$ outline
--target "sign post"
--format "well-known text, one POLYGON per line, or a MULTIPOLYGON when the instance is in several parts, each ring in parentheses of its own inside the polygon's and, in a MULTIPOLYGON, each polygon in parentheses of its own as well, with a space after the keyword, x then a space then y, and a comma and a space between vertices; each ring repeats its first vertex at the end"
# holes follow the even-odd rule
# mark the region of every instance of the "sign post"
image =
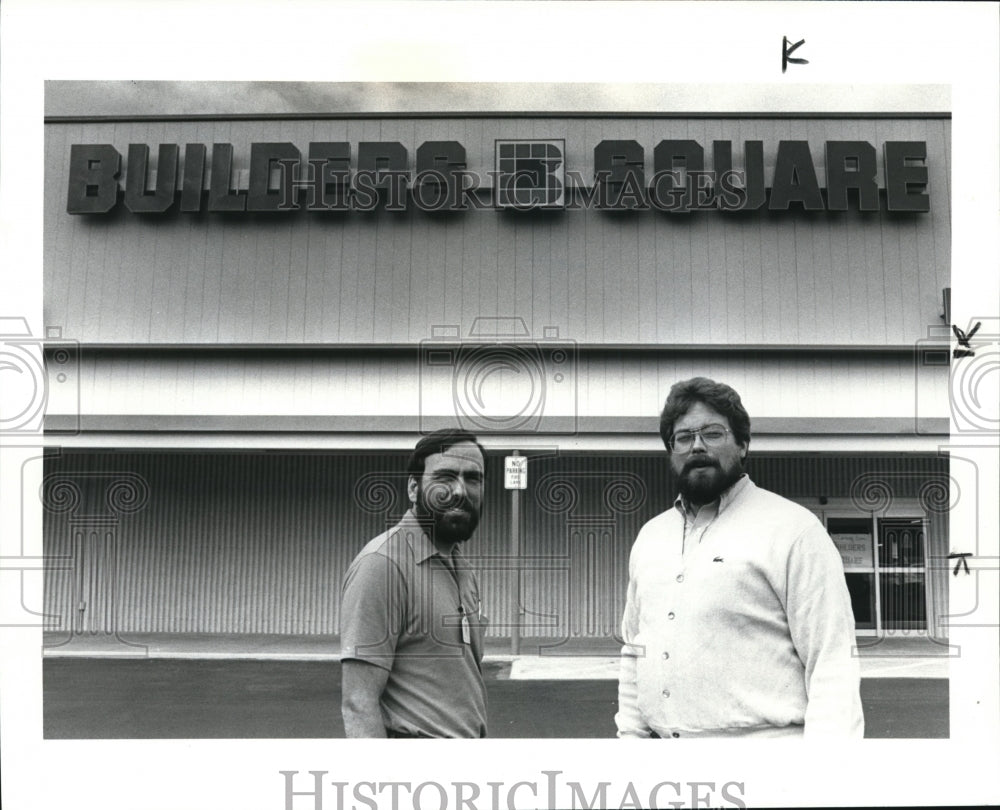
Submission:
POLYGON ((518 655, 520 647, 521 601, 520 561, 520 544, 519 540, 520 520, 519 510, 521 489, 527 489, 527 458, 519 455, 519 451, 514 450, 512 456, 505 457, 504 473, 505 481, 505 488, 511 492, 511 510, 510 555, 514 563, 513 570, 514 582, 511 590, 511 655, 518 655))

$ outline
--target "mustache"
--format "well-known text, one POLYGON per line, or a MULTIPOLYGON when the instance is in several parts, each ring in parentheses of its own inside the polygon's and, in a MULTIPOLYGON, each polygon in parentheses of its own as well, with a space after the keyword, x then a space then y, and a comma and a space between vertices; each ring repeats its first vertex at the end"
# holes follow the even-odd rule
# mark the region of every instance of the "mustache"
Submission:
POLYGON ((456 515, 471 516, 475 514, 475 510, 470 507, 456 506, 458 507, 450 507, 439 510, 435 513, 441 516, 452 516, 456 515))
POLYGON ((424 499, 424 506, 430 512, 440 514, 456 511, 471 513, 475 512, 475 505, 468 499, 463 497, 438 501, 424 499))
POLYGON ((452 500, 438 504, 437 507, 439 510, 444 512, 456 510, 467 511, 473 511, 473 504, 465 498, 452 500))
POLYGON ((720 468, 720 464, 717 460, 705 457, 696 457, 687 461, 683 467, 682 474, 696 468, 705 467, 711 467, 720 468))

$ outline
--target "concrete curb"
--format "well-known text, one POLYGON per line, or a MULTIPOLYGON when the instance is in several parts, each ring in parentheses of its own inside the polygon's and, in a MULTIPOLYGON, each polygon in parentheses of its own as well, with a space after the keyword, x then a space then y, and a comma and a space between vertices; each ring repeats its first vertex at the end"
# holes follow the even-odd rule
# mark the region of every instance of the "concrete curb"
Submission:
MULTIPOLYGON (((43 653, 45 659, 75 659, 261 661, 336 662, 341 658, 339 651, 319 650, 312 652, 288 650, 232 649, 228 650, 146 646, 131 643, 107 647, 90 645, 70 644, 46 648, 43 653)), ((572 655, 556 656, 487 654, 483 661, 495 678, 517 680, 617 680, 620 658, 609 655, 572 655)), ((950 655, 910 649, 908 655, 904 650, 880 656, 862 652, 858 655, 862 678, 948 678, 950 655)))

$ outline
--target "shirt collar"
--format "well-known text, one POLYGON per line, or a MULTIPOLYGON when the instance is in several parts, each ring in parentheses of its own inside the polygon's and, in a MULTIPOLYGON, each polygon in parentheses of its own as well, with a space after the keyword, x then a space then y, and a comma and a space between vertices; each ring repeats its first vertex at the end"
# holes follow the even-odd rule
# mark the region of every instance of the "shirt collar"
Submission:
MULTIPOLYGON (((719 498, 709 504, 703 505, 702 509, 716 505, 716 516, 722 513, 751 483, 748 476, 745 472, 737 481, 721 494, 719 498)), ((684 515, 693 520, 696 514, 687 499, 679 493, 674 502, 674 506, 684 515)))

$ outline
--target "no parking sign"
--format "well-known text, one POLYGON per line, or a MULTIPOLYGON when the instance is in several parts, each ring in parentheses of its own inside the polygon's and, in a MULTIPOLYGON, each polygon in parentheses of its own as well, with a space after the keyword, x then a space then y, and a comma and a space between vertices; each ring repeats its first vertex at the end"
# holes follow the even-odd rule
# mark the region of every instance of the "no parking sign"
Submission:
POLYGON ((509 490, 512 489, 522 490, 527 488, 527 466, 528 458, 524 456, 507 456, 505 459, 505 488, 509 490))

